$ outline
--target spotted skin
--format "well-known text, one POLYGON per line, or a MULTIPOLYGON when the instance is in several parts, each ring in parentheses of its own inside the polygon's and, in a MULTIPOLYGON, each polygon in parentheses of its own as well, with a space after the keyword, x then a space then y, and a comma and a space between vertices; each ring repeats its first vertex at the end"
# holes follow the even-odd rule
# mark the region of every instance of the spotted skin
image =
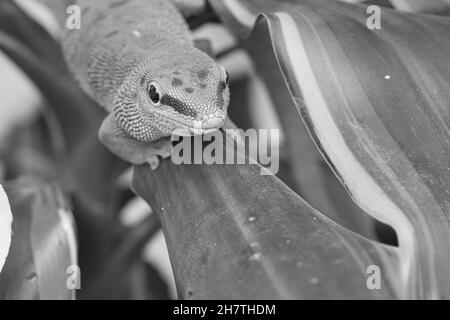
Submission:
POLYGON ((225 70, 205 53, 195 48, 192 36, 183 18, 171 2, 167 0, 80 0, 76 2, 82 9, 82 25, 80 30, 66 30, 62 43, 65 57, 71 72, 85 91, 111 114, 118 127, 135 140, 142 142, 152 142, 178 131, 194 132, 206 128, 211 129, 209 124, 217 122, 217 130, 224 122, 210 120, 225 120, 229 97, 229 90, 225 82, 225 70), (163 92, 160 101, 160 105, 156 106, 149 97, 149 87, 154 82, 158 83, 163 92))

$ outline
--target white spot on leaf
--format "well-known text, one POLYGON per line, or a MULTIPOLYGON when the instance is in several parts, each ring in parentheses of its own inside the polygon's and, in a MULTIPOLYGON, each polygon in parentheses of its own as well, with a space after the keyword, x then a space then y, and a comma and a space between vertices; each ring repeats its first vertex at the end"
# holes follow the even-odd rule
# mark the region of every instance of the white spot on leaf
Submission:
POLYGON ((250 243, 250 245, 253 249, 254 248, 258 247, 258 243, 257 242, 254 242, 250 243))
POLYGON ((262 255, 262 253, 258 252, 254 253, 249 259, 251 261, 259 261, 262 255))

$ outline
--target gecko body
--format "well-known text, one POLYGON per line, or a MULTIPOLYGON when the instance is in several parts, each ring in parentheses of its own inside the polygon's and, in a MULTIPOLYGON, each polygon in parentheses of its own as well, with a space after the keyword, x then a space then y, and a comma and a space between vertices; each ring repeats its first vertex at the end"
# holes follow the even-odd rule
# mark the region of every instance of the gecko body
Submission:
POLYGON ((154 165, 156 154, 167 158, 170 147, 167 143, 161 144, 160 139, 174 134, 201 134, 219 129, 225 122, 229 98, 228 75, 224 68, 206 54, 195 47, 191 33, 182 16, 171 2, 166 0, 80 0, 76 2, 81 8, 81 30, 66 30, 62 40, 62 45, 65 58, 71 72, 85 92, 109 112, 100 130, 100 140, 120 157, 134 164, 147 162, 154 165))

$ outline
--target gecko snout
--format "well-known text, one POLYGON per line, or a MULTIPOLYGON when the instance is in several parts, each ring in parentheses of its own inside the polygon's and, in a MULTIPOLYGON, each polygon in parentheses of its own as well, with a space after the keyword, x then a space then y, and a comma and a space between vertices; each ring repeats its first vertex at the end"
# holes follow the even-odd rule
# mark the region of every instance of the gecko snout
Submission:
POLYGON ((217 111, 214 113, 209 115, 205 115, 200 119, 202 120, 194 120, 193 122, 193 126, 194 127, 190 128, 191 133, 196 134, 206 134, 219 129, 224 125, 226 116, 224 112, 222 111, 217 111))
POLYGON ((202 122, 202 128, 205 129, 217 129, 223 126, 225 119, 223 118, 213 118, 202 122))
POLYGON ((222 110, 219 110, 215 112, 210 114, 204 115, 203 116, 201 120, 201 128, 204 129, 218 129, 224 125, 226 115, 225 114, 222 110))

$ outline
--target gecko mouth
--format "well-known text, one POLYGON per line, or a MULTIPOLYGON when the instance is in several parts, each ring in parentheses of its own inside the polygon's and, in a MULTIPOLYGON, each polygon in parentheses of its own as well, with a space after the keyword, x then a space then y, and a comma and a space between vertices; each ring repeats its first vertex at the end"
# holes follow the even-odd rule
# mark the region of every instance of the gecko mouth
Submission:
POLYGON ((220 117, 215 118, 211 118, 207 120, 203 121, 194 120, 193 122, 193 126, 192 127, 188 127, 189 131, 194 135, 201 134, 207 134, 217 130, 221 128, 224 124, 225 119, 222 117, 220 117))
POLYGON ((211 133, 218 130, 223 126, 224 122, 223 118, 212 119, 207 121, 203 121, 193 120, 193 126, 184 125, 178 121, 175 121, 183 127, 178 127, 172 131, 172 135, 173 134, 180 136, 184 136, 203 135, 211 133))
POLYGON ((206 120, 190 119, 189 121, 178 119, 172 116, 165 116, 170 121, 175 124, 176 128, 172 132, 172 134, 183 136, 188 136, 197 135, 208 134, 215 131, 220 129, 224 125, 225 119, 225 115, 210 117, 205 117, 206 120))

